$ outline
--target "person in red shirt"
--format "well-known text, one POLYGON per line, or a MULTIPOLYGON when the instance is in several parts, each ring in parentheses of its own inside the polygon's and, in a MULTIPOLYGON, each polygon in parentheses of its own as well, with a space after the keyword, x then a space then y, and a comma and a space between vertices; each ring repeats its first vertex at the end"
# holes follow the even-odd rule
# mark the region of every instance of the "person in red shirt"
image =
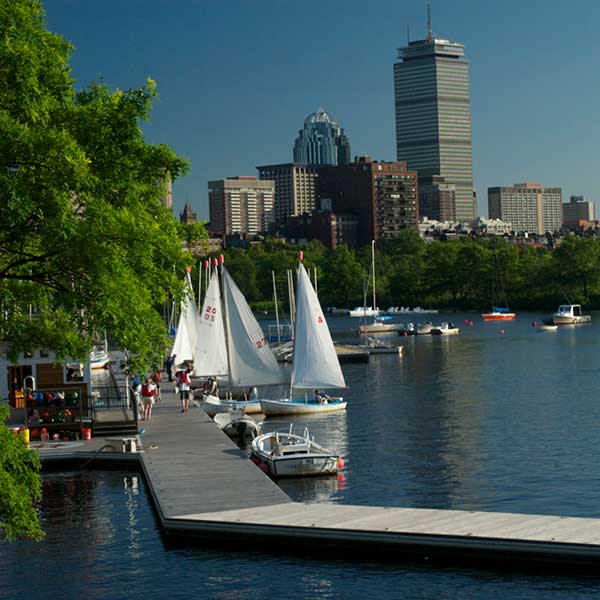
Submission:
POLYGON ((161 402, 162 398, 161 397, 161 388, 160 384, 162 381, 162 375, 159 369, 155 369, 155 370, 152 376, 152 380, 156 386, 156 400, 157 402, 161 402))
POLYGON ((152 409, 156 392, 156 385, 150 378, 146 377, 142 386, 141 392, 144 410, 144 420, 149 421, 151 417, 152 409))
POLYGON ((192 371, 188 364, 185 368, 176 372, 176 380, 179 391, 182 409, 181 412, 185 412, 189 410, 189 401, 191 385, 191 379, 192 371))

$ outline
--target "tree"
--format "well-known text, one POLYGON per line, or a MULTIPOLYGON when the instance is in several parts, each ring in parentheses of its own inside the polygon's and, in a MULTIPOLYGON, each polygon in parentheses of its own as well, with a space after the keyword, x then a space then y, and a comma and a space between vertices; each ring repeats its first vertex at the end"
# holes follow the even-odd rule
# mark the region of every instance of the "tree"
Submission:
POLYGON ((53 348, 59 357, 85 357, 95 333, 105 328, 121 347, 129 350, 133 364, 144 368, 157 360, 164 347, 164 328, 156 306, 182 290, 178 278, 186 262, 172 213, 162 207, 160 200, 167 174, 174 178, 185 172, 186 164, 169 147, 148 145, 142 136, 141 122, 147 120, 156 91, 151 79, 138 89, 110 91, 105 84, 92 84, 88 89, 75 93, 67 62, 72 47, 62 38, 45 30, 42 7, 34 0, 16 0, 0 5, 0 29, 4 32, 0 42, 0 218, 0 338, 8 344, 10 357, 37 347, 53 348))
POLYGON ((364 272, 353 251, 345 245, 339 245, 329 256, 325 264, 325 271, 319 289, 319 293, 325 305, 333 306, 337 305, 350 306, 362 298, 362 291, 364 272))
POLYGON ((12 541, 22 536, 40 540, 43 536, 34 504, 41 498, 41 482, 39 476, 39 472, 41 464, 37 454, 29 450, 23 440, 11 432, 3 424, 8 416, 8 407, 0 403, 0 532, 7 540, 12 541))
MULTIPOLYGON (((107 329, 120 347, 128 350, 132 366, 143 370, 162 358, 166 332, 157 307, 171 295, 181 295, 180 276, 187 262, 172 213, 162 207, 161 200, 167 177, 175 178, 184 173, 188 164, 167 147, 146 144, 140 124, 148 118, 156 90, 152 79, 138 89, 110 91, 103 82, 76 93, 68 64, 71 47, 63 38, 46 30, 41 4, 33 0, 12 0, 0 3, 0 225, 0 340, 7 346, 10 359, 40 346, 56 351, 58 358, 85 358, 96 332, 107 329)), ((6 536, 13 538, 21 533, 39 538, 40 531, 33 506, 40 494, 37 459, 2 426, 7 413, 0 408, 0 523, 6 536)))

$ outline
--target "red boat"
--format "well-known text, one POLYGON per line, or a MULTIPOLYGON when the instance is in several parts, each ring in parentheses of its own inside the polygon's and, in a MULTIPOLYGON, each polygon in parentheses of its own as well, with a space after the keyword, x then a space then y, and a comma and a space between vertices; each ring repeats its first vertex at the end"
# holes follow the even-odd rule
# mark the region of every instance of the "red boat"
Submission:
POLYGON ((516 314, 511 312, 505 311, 507 312, 499 311, 493 311, 489 313, 482 314, 483 321, 497 321, 512 320, 516 319, 516 314))

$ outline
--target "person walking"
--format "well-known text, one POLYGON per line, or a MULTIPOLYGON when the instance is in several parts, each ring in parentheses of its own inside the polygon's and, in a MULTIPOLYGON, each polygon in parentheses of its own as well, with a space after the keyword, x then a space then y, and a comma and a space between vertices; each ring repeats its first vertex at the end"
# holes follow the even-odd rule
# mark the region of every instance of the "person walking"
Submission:
POLYGON ((152 411, 152 404, 153 406, 156 390, 156 384, 149 378, 147 376, 142 385, 141 393, 143 402, 144 412, 144 420, 149 421, 151 417, 152 411))
POLYGON ((160 385, 162 381, 162 375, 159 369, 160 368, 155 368, 152 376, 152 380, 156 386, 156 400, 157 402, 161 402, 162 398, 161 397, 161 387, 160 385))
POLYGON ((191 385, 191 380, 192 370, 186 363, 185 368, 176 372, 176 380, 179 391, 182 409, 181 412, 185 412, 189 410, 189 401, 191 385))

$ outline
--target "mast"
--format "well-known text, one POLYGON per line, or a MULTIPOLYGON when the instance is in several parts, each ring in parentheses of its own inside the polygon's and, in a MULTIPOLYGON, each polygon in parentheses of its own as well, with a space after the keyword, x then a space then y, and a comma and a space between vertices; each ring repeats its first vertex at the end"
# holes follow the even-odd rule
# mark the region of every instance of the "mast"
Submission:
POLYGON ((314 285, 315 291, 317 294, 318 296, 318 291, 317 272, 317 267, 314 267, 313 271, 314 277, 314 285))
POLYGON ((280 325, 278 307, 277 292, 276 287, 275 274, 273 269, 272 271, 273 292, 274 298, 275 310, 276 320, 277 334, 278 344, 281 344, 280 325))
POLYGON ((231 365, 231 338, 230 325, 228 315, 227 302, 225 298, 226 289, 224 283, 223 271, 224 269, 224 256, 221 254, 218 261, 214 258, 214 268, 217 269, 219 262, 221 267, 220 271, 221 279, 221 289, 223 292, 221 296, 225 328, 225 341, 227 357, 228 374, 230 390, 231 391, 232 374, 231 365))
POLYGON ((375 253, 374 255, 375 247, 375 240, 372 240, 372 264, 373 284, 373 288, 372 292, 373 298, 373 309, 375 314, 377 309, 376 298, 376 286, 375 263, 375 253))
MULTIPOLYGON (((296 322, 295 318, 292 322, 293 340, 294 340, 293 345, 293 363, 295 365, 297 344, 296 343, 296 322)), ((293 382, 294 370, 293 367, 290 376, 290 401, 293 396, 292 391, 293 393, 293 382)), ((303 252, 301 249, 298 254, 299 263, 301 264, 303 260, 304 256, 303 252)), ((291 273, 288 269, 288 274, 291 275, 291 273)))

